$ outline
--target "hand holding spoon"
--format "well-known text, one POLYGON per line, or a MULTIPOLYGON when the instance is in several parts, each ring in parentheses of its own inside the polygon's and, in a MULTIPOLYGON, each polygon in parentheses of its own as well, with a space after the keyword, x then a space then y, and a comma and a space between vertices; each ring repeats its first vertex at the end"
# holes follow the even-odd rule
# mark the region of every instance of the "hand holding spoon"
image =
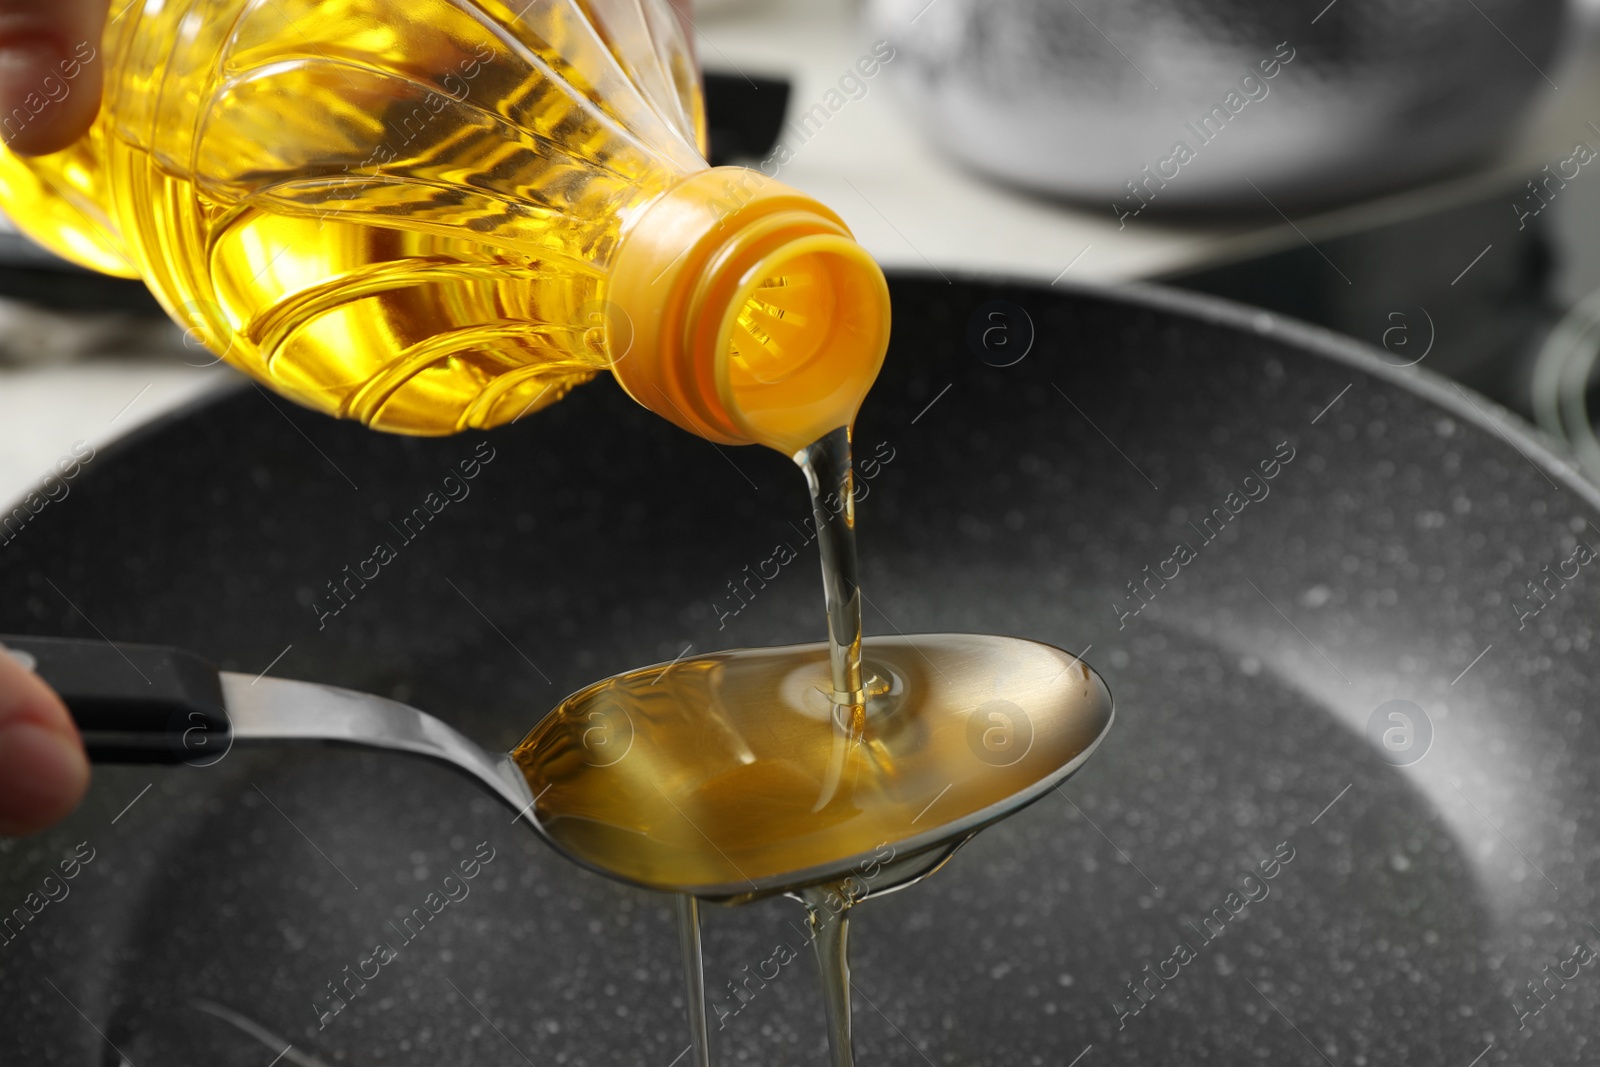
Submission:
MULTIPOLYGON (((1112 724, 1112 699, 1102 680, 1078 658, 1046 644, 1010 637, 940 634, 865 640, 866 705, 836 705, 827 644, 724 652, 618 674, 578 691, 551 710, 511 753, 494 755, 422 711, 381 697, 312 683, 220 672, 197 656, 170 648, 48 638, 0 637, 1 642, 63 695, 94 761, 208 765, 222 758, 233 745, 313 743, 355 746, 423 756, 463 772, 521 816, 533 831, 574 863, 624 882, 680 895, 686 963, 691 964, 691 1006, 701 1006, 695 1043, 704 1041, 695 900, 737 903, 785 893, 805 901, 817 930, 830 893, 843 907, 908 885, 933 871, 976 832, 1039 798, 1082 766, 1112 724)), ((816 945, 825 968, 844 969, 843 915, 816 945)))

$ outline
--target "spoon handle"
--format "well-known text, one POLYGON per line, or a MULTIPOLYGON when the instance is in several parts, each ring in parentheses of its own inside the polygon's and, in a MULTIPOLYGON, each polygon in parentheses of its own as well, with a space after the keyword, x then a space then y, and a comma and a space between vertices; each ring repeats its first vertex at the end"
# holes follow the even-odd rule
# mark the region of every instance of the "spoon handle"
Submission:
POLYGON ((489 753, 446 724, 421 711, 375 695, 290 679, 222 673, 200 656, 170 647, 113 643, 109 641, 0 635, 0 652, 20 661, 60 693, 77 725, 91 761, 105 763, 182 764, 206 767, 226 757, 235 742, 251 745, 307 744, 349 746, 410 754, 436 760, 468 775, 522 816, 528 814, 535 801, 522 774, 506 755, 489 753))
POLYGON ((218 668, 194 654, 170 647, 113 643, 109 641, 0 635, 0 647, 39 675, 62 697, 80 730, 89 758, 94 762, 164 764, 203 762, 212 752, 226 752, 232 738, 218 668))

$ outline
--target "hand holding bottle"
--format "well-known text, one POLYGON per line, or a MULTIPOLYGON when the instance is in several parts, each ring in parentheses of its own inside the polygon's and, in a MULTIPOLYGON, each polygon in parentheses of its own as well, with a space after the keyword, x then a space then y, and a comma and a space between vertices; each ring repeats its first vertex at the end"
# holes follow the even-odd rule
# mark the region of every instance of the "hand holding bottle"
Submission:
MULTIPOLYGON (((18 155, 45 155, 68 147, 89 129, 99 110, 106 60, 102 40, 112 0, 0 0, 0 141, 18 155)), ((65 817, 80 801, 88 785, 89 767, 71 719, 63 703, 39 677, 12 656, 0 651, 0 836, 40 831, 65 817)), ((692 0, 671 0, 692 40, 694 30, 687 17, 692 0)), ((114 20, 131 4, 144 5, 147 0, 116 0, 114 20)))
MULTIPOLYGON (((47 154, 67 147, 90 127, 98 111, 102 87, 102 65, 94 59, 81 62, 80 57, 97 53, 111 0, 0 0, 0 138, 10 150, 23 155, 47 154)), ((684 21, 686 34, 693 40, 693 31, 688 15, 693 0, 670 0, 684 21)), ((143 0, 121 0, 125 3, 139 3, 143 0)))
POLYGON ((0 0, 0 136, 15 153, 33 155, 57 151, 78 138, 92 123, 100 105, 103 63, 79 61, 80 55, 93 55, 100 46, 109 0, 0 0))

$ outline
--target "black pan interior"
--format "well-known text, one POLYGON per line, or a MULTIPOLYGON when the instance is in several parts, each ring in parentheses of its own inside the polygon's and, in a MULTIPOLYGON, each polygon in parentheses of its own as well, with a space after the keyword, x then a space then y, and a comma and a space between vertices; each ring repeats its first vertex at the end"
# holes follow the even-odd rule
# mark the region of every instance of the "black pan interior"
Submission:
MULTIPOLYGON (((1571 960, 1580 941, 1600 944, 1594 715, 1595 567, 1574 563, 1580 540, 1600 547, 1596 499, 1532 438, 1488 420, 1479 401, 1418 372, 1396 372, 1354 345, 1266 315, 1154 290, 1115 293, 899 276, 893 351, 856 431, 864 469, 859 513, 869 633, 965 630, 1020 634, 1083 651, 1113 687, 1119 719, 1100 753, 1060 792, 981 836, 930 882, 860 909, 853 946, 861 1062, 902 1064, 1315 1063, 1586 1063, 1600 976, 1571 960), (1546 966, 1579 975, 1532 999, 1546 966), (1571 577, 1530 599, 1546 565, 1571 577)), ((607 673, 691 651, 819 639, 825 623, 801 480, 784 456, 690 438, 600 381, 504 432, 433 441, 379 436, 242 387, 99 455, 0 555, 0 630, 183 644, 235 670, 308 678, 391 695, 441 716, 489 746, 507 748, 560 696, 607 673), (328 591, 383 541, 396 555, 334 615, 328 591), (409 541, 396 527, 433 493, 449 499, 409 541), (779 544, 800 558, 772 573, 779 544)), ((0 846, 0 907, 18 906, 81 841, 95 857, 0 953, 5 1063, 262 1065, 292 1043, 284 1062, 338 1064, 670 1064, 686 1045, 670 911, 663 900, 573 869, 452 775, 401 759, 334 752, 235 753, 209 769, 99 768, 91 801, 60 830, 0 846), (412 941, 394 927, 483 841, 495 857, 412 941), (326 1021, 327 987, 359 967, 381 940, 398 954, 326 1021)), ((820 1004, 802 944, 798 906, 781 900, 707 915, 707 980, 718 1063, 825 1063, 820 1004)))

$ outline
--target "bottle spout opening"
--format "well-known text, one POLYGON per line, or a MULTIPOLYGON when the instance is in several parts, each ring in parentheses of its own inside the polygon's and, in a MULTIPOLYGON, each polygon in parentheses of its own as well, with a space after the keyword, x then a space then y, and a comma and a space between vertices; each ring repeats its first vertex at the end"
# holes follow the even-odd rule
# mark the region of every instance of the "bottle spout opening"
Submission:
POLYGON ((721 406, 749 438, 790 455, 852 419, 879 372, 888 340, 888 290, 880 268, 853 239, 832 234, 820 234, 789 241, 757 262, 745 274, 726 311, 717 338, 716 387, 721 406))
POLYGON ((688 430, 718 443, 766 445, 790 455, 852 419, 881 368, 888 341, 890 310, 887 286, 879 266, 856 242, 840 218, 808 196, 754 172, 738 168, 715 168, 690 177, 646 207, 625 231, 608 284, 608 316, 631 327, 629 352, 610 351, 612 371, 637 402, 688 430))

